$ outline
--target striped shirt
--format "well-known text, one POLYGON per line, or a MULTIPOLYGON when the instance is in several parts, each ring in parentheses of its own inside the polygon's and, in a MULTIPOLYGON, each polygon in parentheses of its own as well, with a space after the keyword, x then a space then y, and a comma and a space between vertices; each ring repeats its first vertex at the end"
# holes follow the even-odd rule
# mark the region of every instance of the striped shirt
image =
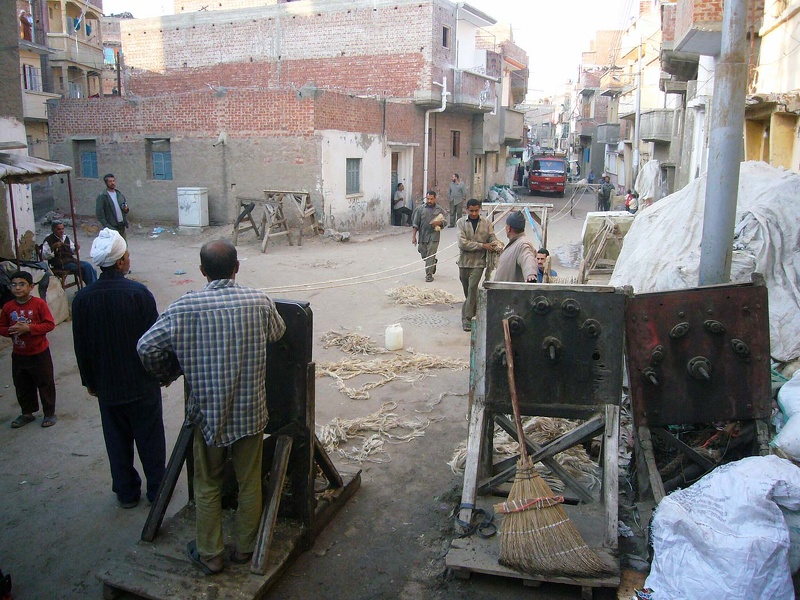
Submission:
POLYGON ((182 372, 189 387, 188 418, 201 428, 206 443, 211 446, 226 447, 238 439, 264 431, 268 418, 266 400, 267 343, 277 341, 285 332, 285 325, 272 300, 262 291, 237 285, 232 279, 210 281, 202 290, 188 293, 171 305, 139 341, 137 349, 146 370, 164 383, 172 381, 182 372))

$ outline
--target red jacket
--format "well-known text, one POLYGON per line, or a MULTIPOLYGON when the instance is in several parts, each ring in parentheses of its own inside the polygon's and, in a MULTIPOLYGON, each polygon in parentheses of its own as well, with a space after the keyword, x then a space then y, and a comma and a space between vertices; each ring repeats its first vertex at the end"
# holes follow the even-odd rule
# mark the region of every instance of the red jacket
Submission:
POLYGON ((54 321, 46 302, 39 298, 33 296, 22 305, 15 300, 7 302, 0 313, 0 335, 13 338, 13 353, 20 355, 34 355, 45 351, 50 345, 45 335, 56 327, 54 321), (11 335, 8 328, 18 321, 30 324, 30 332, 20 335, 11 335))

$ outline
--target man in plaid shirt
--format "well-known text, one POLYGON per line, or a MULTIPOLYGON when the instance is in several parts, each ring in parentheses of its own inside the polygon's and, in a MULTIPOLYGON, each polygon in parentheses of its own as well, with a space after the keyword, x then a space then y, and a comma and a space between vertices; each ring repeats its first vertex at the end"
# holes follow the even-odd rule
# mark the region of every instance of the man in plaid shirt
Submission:
POLYGON ((145 369, 165 385, 183 374, 190 389, 186 416, 195 424, 194 451, 194 491, 196 507, 196 538, 186 546, 190 557, 207 576, 223 571, 223 542, 221 516, 222 474, 229 446, 239 489, 234 537, 237 546, 230 556, 231 562, 241 564, 249 561, 254 550, 261 514, 261 476, 263 432, 268 420, 265 385, 267 343, 280 339, 286 328, 273 302, 264 292, 236 284, 234 280, 239 268, 236 247, 226 240, 207 242, 200 250, 201 272, 209 282, 202 290, 188 293, 171 305, 139 341, 137 349, 145 369))

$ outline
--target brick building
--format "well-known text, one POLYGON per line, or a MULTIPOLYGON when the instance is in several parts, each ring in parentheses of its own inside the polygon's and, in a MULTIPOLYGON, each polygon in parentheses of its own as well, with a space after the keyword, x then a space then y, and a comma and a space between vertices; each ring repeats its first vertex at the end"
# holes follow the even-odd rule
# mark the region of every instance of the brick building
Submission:
POLYGON ((498 30, 492 18, 465 4, 439 0, 305 0, 290 3, 259 0, 217 1, 201 11, 198 2, 176 0, 174 16, 119 22, 124 65, 121 98, 55 100, 51 107, 51 154, 54 160, 76 165, 75 187, 81 213, 93 213, 93 198, 102 188, 102 173, 114 172, 137 217, 173 223, 177 218, 177 187, 208 187, 211 223, 229 223, 237 215, 240 197, 260 197, 263 189, 304 189, 310 191, 319 214, 328 226, 358 230, 389 223, 391 194, 399 181, 419 199, 427 188, 436 188, 444 202, 451 173, 459 172, 474 196, 483 198, 490 184, 510 181, 509 148, 522 143, 524 115, 512 108, 523 99, 527 85, 527 55, 513 44, 509 30, 498 30), (97 172, 81 172, 82 163, 99 165, 97 172))

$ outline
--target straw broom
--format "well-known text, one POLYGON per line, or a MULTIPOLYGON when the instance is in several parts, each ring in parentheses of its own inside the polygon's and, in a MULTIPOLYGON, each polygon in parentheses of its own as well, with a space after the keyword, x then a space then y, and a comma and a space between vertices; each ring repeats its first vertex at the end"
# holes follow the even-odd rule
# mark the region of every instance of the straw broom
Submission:
POLYGON ((507 501, 494 506, 495 512, 504 514, 500 535, 500 563, 518 571, 540 575, 583 576, 588 577, 607 572, 608 568, 588 546, 567 516, 562 506, 564 496, 556 496, 537 472, 527 453, 514 375, 513 351, 508 320, 503 319, 507 366, 507 374, 520 448, 520 458, 517 465, 515 478, 507 501))

